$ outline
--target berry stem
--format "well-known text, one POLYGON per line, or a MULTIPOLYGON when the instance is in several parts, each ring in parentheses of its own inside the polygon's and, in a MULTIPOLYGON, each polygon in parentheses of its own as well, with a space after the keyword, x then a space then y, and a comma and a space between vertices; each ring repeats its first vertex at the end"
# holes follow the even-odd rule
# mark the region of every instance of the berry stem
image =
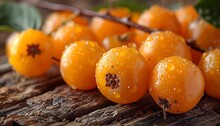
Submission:
MULTIPOLYGON (((19 0, 24 2, 37 7, 46 9, 56 11, 65 11, 67 10, 78 14, 81 15, 89 17, 98 17, 112 21, 126 25, 128 27, 132 27, 146 32, 151 33, 157 31, 162 31, 159 29, 154 29, 142 26, 135 23, 131 21, 129 17, 121 18, 119 18, 111 16, 112 15, 98 13, 90 10, 82 9, 76 7, 65 5, 54 3, 38 0, 19 0)), ((194 39, 192 43, 192 40, 186 40, 187 45, 196 50, 202 52, 204 52, 207 51, 201 48, 197 45, 196 44, 194 39)))
POLYGON ((163 117, 165 121, 167 118, 166 108, 164 104, 162 110, 163 108, 163 117))

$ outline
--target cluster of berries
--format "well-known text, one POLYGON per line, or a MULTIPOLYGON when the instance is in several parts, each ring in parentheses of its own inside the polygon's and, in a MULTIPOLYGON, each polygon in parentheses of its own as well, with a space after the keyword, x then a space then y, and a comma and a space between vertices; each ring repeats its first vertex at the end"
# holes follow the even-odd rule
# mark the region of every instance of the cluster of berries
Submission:
POLYGON ((207 49, 214 48, 220 45, 220 30, 207 23, 200 18, 192 6, 186 6, 174 11, 158 6, 154 6, 140 14, 131 12, 126 8, 114 8, 107 10, 102 10, 98 13, 107 13, 114 17, 121 18, 131 16, 131 21, 150 28, 156 28, 164 31, 154 32, 150 34, 136 29, 130 28, 124 25, 96 17, 95 16, 89 24, 85 17, 78 16, 70 12, 53 12, 47 19, 41 31, 38 30, 28 29, 20 33, 15 33, 9 37, 6 45, 6 49, 9 61, 15 71, 25 76, 30 77, 40 76, 47 72, 53 62, 57 65, 64 80, 68 85, 75 89, 82 90, 90 90, 97 87, 106 98, 114 102, 122 104, 127 104, 137 101, 149 91, 152 97, 157 104, 166 111, 175 114, 187 112, 197 105, 204 93, 204 92, 215 98, 220 98, 220 49, 213 49, 203 54, 188 47, 184 39, 194 39, 200 47, 207 49), (53 61, 52 56, 59 61, 53 61))

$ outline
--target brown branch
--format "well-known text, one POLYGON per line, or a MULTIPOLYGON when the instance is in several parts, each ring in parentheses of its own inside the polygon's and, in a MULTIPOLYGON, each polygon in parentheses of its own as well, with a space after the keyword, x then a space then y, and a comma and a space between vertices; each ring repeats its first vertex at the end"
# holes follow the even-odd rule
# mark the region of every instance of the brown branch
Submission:
MULTIPOLYGON (((24 1, 24 2, 35 6, 38 7, 50 10, 57 11, 70 11, 78 14, 81 15, 89 17, 98 17, 112 21, 126 25, 128 27, 132 27, 141 30, 145 32, 151 33, 157 31, 161 31, 158 29, 153 29, 139 25, 131 21, 129 17, 121 18, 117 18, 112 16, 108 14, 103 14, 88 10, 82 9, 76 7, 65 5, 48 2, 39 0, 22 0, 20 1, 24 1)), ((197 45, 196 45, 195 41, 190 40, 186 40, 187 45, 188 45, 192 48, 198 51, 202 52, 206 51, 205 50, 201 48, 197 45)))
POLYGON ((187 39, 189 40, 185 40, 188 46, 189 46, 193 49, 203 53, 203 52, 208 51, 206 49, 202 48, 198 45, 197 45, 195 40, 187 39))

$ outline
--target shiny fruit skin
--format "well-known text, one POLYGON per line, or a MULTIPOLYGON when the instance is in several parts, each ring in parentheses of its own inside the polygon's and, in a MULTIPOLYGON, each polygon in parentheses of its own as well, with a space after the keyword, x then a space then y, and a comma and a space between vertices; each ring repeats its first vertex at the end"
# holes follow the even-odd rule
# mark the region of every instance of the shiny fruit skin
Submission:
POLYGON ((12 45, 10 51, 9 61, 15 71, 25 76, 30 77, 36 77, 42 75, 47 72, 51 65, 52 61, 51 56, 52 58, 52 49, 51 38, 46 35, 40 31, 31 29, 28 29, 19 34, 19 35, 15 42, 12 45))
MULTIPOLYGON (((43 26, 42 31, 43 31, 48 34, 49 34, 57 30, 64 22, 68 20, 69 17, 70 19, 70 16, 75 16, 74 13, 67 11, 59 11, 57 12, 51 13, 47 18, 43 26)), ((84 18, 80 16, 77 16, 71 20, 78 24, 82 25, 87 26, 89 25, 88 21, 84 18)))
POLYGON ((208 52, 205 52, 202 56, 199 63, 199 67, 201 70, 204 76, 206 85, 205 88, 205 93, 214 98, 220 99, 220 49, 216 49, 208 52))
MULTIPOLYGON (((91 28, 98 38, 100 42, 106 37, 108 36, 119 35, 120 35, 126 32, 129 32, 129 28, 126 26, 125 25, 114 22, 104 19, 96 17, 95 16, 92 20, 91 24, 91 28)), ((120 18, 126 17, 130 16, 130 13, 128 9, 126 8, 113 8, 109 10, 109 14, 112 16, 120 18)), ((106 10, 100 10, 100 13, 106 13, 106 10)))
POLYGON ((150 8, 150 9, 144 11, 140 17, 138 21, 138 24, 141 25, 151 28, 154 28, 164 30, 168 30, 173 32, 177 34, 181 34, 181 27, 179 22, 177 18, 173 12, 165 8, 156 5, 151 7, 150 8))
POLYGON ((148 88, 148 77, 149 73, 148 66, 144 58, 136 49, 125 46, 121 47, 114 48, 104 54, 100 60, 97 64, 96 69, 96 81, 98 88, 103 95, 108 99, 116 103, 125 104, 131 103, 136 101, 140 99, 147 92, 148 88))
POLYGON ((158 63, 151 74, 149 84, 149 92, 154 100, 160 107, 166 109, 164 110, 170 113, 177 114, 184 113, 190 110, 196 106, 202 97, 204 93, 205 84, 203 75, 199 68, 194 64, 190 61, 179 56, 174 56, 166 58, 158 63))
POLYGON ((190 24, 190 31, 188 33, 189 38, 194 39, 192 40, 196 40, 196 43, 201 47, 206 49, 215 48, 220 46, 220 29, 217 28, 208 23, 201 19, 202 20, 197 20, 190 24))
POLYGON ((82 40, 70 44, 64 52, 61 59, 60 66, 60 71, 63 78, 66 83, 74 89, 84 90, 88 90, 92 89, 96 87, 95 76, 95 70, 96 64, 99 60, 105 51, 104 49, 95 42, 82 40))
POLYGON ((65 50, 65 47, 69 45, 69 44, 79 40, 86 40, 97 41, 97 37, 95 35, 92 31, 92 30, 87 27, 80 25, 77 24, 73 22, 68 22, 67 24, 61 27, 52 35, 53 39, 53 43, 54 49, 53 57, 60 59, 63 51, 65 50))
POLYGON ((185 6, 180 8, 176 10, 175 9, 175 14, 178 20, 179 21, 182 28, 182 36, 186 39, 190 39, 187 35, 188 33, 186 32, 189 32, 190 24, 197 19, 198 19, 199 16, 195 9, 192 5, 187 5, 189 6, 185 6))
POLYGON ((107 36, 109 37, 105 37, 103 40, 102 45, 106 50, 109 50, 116 47, 120 47, 126 44, 124 43, 126 42, 120 42, 119 37, 120 36, 107 36))
POLYGON ((6 54, 8 58, 10 57, 11 47, 14 42, 15 42, 19 35, 19 33, 17 32, 12 33, 9 37, 8 37, 6 41, 6 45, 5 50, 6 48, 6 54))
POLYGON ((172 56, 181 56, 190 60, 191 60, 191 55, 189 51, 189 49, 185 42, 183 38, 169 31, 164 31, 166 32, 155 32, 149 35, 144 43, 140 48, 139 50, 140 52, 145 58, 149 64, 151 71, 157 63, 167 57, 172 56))

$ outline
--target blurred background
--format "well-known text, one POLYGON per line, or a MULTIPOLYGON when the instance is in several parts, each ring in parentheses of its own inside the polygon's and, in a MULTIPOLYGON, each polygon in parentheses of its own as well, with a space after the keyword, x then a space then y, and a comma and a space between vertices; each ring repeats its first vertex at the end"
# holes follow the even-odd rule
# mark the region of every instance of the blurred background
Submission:
MULTIPOLYGON (((96 11, 100 9, 100 8, 104 8, 108 7, 110 2, 114 2, 115 4, 115 6, 120 6, 120 7, 124 6, 129 8, 133 11, 136 11, 141 12, 145 9, 146 9, 152 5, 157 4, 171 9, 175 9, 181 6, 195 3, 196 0, 44 0, 46 1, 63 4, 65 4, 78 7, 79 8, 92 10, 96 11)), ((0 31, 0 45, 4 44, 4 43, 10 32, 0 31)), ((46 17, 50 12, 50 11, 39 8, 38 7, 38 11, 39 9, 42 16, 44 20, 46 17)), ((20 2, 23 0, 0 0, 0 2, 9 1, 13 1, 20 2)), ((36 1, 38 0, 34 0, 32 1, 36 1)), ((2 52, 2 49, 1 50, 2 52)))

